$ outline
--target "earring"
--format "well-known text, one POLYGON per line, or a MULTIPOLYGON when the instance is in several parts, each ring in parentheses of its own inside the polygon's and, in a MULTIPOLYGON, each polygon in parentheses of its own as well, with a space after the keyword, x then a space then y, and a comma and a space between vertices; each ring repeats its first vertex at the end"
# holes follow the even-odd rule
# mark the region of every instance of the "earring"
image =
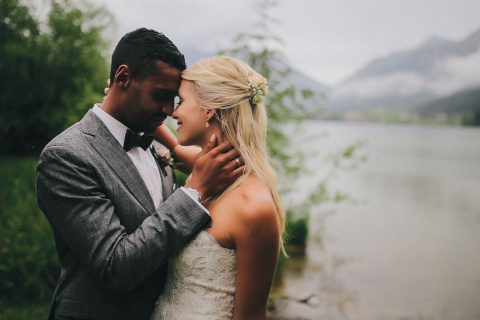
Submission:
POLYGON ((205 128, 209 128, 210 125, 208 120, 207 119, 205 126, 205 128))

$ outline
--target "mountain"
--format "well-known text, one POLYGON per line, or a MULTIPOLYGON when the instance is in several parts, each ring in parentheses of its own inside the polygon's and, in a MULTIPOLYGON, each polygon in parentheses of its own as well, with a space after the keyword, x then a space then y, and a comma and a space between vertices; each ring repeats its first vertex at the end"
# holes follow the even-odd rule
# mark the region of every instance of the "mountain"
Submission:
POLYGON ((332 106, 338 110, 362 110, 372 108, 384 108, 407 107, 418 105, 453 93, 466 88, 480 84, 480 79, 477 72, 480 68, 480 29, 460 41, 453 41, 435 36, 428 39, 419 46, 413 49, 395 52, 387 56, 375 59, 333 89, 330 97, 332 106))
POLYGON ((427 118, 431 119, 440 117, 457 119, 464 124, 480 126, 480 87, 476 87, 460 91, 445 97, 421 105, 416 108, 416 112, 423 118, 427 118))

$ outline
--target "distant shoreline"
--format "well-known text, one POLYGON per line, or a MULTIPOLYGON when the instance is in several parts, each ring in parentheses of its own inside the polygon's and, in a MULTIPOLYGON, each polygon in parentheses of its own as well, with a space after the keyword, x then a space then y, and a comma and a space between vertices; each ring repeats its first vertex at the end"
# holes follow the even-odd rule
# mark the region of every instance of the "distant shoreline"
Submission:
POLYGON ((465 116, 462 114, 447 115, 446 113, 437 113, 427 116, 421 116, 417 113, 402 109, 403 110, 377 110, 355 111, 329 112, 322 116, 317 118, 319 120, 346 122, 369 123, 393 124, 397 124, 423 126, 438 126, 480 128, 480 123, 473 121, 466 121, 465 116))

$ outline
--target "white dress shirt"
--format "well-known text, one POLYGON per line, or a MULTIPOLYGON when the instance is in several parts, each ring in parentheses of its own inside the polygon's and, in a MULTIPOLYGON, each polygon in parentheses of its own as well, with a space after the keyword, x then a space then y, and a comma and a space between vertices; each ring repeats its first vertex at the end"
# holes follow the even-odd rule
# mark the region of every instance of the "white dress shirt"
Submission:
MULTIPOLYGON (((160 205, 160 203, 167 199, 162 199, 162 186, 160 174, 156 161, 149 150, 144 150, 139 146, 131 148, 127 153, 140 174, 148 190, 156 208, 160 205)), ((99 105, 95 104, 92 110, 101 120, 123 148, 126 132, 128 128, 122 123, 104 111, 99 105)), ((183 187, 181 189, 191 198, 208 214, 210 213, 204 206, 200 204, 196 198, 183 187)))

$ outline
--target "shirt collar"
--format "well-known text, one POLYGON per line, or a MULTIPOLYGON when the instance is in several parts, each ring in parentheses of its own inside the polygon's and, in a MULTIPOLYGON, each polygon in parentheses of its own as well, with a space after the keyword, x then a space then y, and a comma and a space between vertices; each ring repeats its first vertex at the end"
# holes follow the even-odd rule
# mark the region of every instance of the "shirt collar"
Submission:
POLYGON ((92 109, 92 110, 100 119, 105 125, 119 143, 123 148, 126 132, 128 127, 116 119, 106 112, 96 103, 92 109))

